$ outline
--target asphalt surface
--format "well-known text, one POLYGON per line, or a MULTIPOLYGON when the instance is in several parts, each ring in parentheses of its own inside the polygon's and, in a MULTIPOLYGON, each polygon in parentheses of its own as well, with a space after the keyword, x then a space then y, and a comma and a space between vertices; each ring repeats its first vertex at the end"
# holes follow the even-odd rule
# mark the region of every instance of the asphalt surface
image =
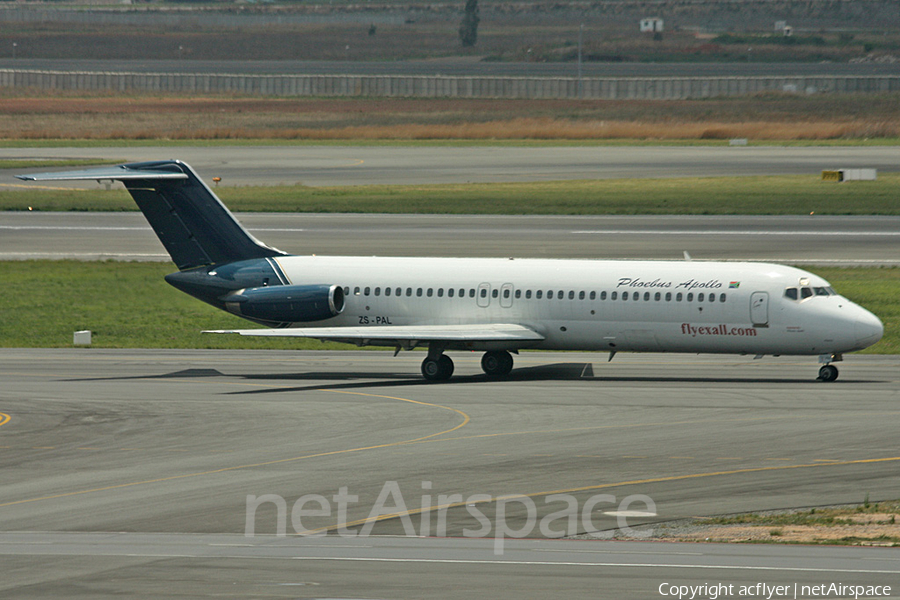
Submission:
POLYGON ((900 559, 889 549, 699 545, 624 541, 543 539, 569 527, 568 520, 555 515, 567 495, 580 513, 573 531, 602 537, 624 520, 629 527, 692 516, 899 498, 895 357, 849 356, 836 383, 816 383, 814 360, 621 355, 609 364, 601 355, 529 353, 519 356, 510 382, 487 381, 480 373, 477 354, 454 353, 458 376, 445 385, 426 384, 417 374, 421 353, 333 352, 70 350, 0 350, 0 569, 0 595, 11 597, 222 597, 396 598, 657 597, 660 584, 828 584, 900 585, 900 559), (248 496, 285 502, 283 529, 273 502, 248 512, 248 496), (336 531, 361 532, 366 519, 381 515, 366 536, 336 535, 336 531), (297 530, 331 530, 327 538, 295 538, 297 530), (453 539, 378 536, 408 533, 434 535, 439 529, 453 539), (519 532, 536 539, 506 540, 519 532), (536 511, 529 521, 527 497, 536 511))
MULTIPOLYGON (((685 251, 696 260, 750 260, 809 265, 900 265, 900 217, 837 217, 825 216, 782 217, 700 216, 593 217, 325 214, 242 213, 237 217, 258 239, 290 253, 323 255, 446 256, 643 259, 683 260, 685 251)), ((0 212, 0 260, 50 259, 170 261, 168 256, 141 213, 76 213, 0 212)))
MULTIPOLYGON (((447 59, 376 62, 330 61, 220 61, 198 60, 140 60, 36 59, 7 57, 0 59, 0 69, 115 72, 292 74, 494 76, 521 77, 577 77, 577 63, 507 63, 460 59, 447 59)), ((731 63, 608 63, 584 62, 582 66, 583 77, 617 77, 634 78, 657 77, 696 77, 839 76, 900 75, 900 63, 759 63, 746 61, 731 63)))
MULTIPOLYGON (((0 159, 41 159, 100 158, 115 161, 138 161, 177 158, 189 163, 208 183, 214 177, 221 177, 221 186, 282 185, 334 186, 338 185, 553 181, 586 179, 700 177, 802 174, 819 175, 823 169, 874 168, 883 171, 900 171, 900 147, 576 147, 424 147, 308 146, 246 147, 211 147, 11 148, 0 149, 0 159)), ((0 189, 14 189, 18 185, 29 185, 12 178, 23 169, 0 170, 0 189)), ((103 188, 92 181, 82 185, 66 182, 65 187, 103 188)))

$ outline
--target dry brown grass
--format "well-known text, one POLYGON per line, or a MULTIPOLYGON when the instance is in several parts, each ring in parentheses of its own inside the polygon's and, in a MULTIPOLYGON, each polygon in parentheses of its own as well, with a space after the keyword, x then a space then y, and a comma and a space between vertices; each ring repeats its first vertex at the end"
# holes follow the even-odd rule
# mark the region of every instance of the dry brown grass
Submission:
POLYGON ((816 140, 900 137, 900 106, 895 97, 845 98, 806 98, 770 96, 745 99, 698 101, 546 101, 433 99, 279 99, 208 97, 35 96, 7 94, 0 97, 0 137, 11 139, 158 139, 421 140, 488 139, 584 140, 645 139, 650 140, 747 138, 754 140, 816 140))

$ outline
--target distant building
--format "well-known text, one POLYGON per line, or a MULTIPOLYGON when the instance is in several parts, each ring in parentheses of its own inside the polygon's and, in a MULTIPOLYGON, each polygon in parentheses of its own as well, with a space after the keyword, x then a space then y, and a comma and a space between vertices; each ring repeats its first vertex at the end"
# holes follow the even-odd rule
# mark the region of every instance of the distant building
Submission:
POLYGON ((650 17, 648 18, 641 19, 640 24, 640 32, 645 33, 659 33, 663 32, 664 21, 658 17, 650 17))

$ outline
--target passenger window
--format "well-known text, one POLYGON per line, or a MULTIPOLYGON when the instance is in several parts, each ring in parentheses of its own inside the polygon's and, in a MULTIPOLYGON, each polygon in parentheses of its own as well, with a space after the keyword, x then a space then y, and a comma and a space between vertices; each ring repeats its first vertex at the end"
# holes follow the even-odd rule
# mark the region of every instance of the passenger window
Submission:
POLYGON ((800 289, 801 297, 802 299, 806 299, 812 297, 813 293, 812 289, 808 287, 803 287, 801 288, 800 289))
POLYGON ((503 292, 503 298, 505 299, 509 299, 510 297, 510 290, 508 289, 504 289, 503 292))
POLYGON ((349 295, 350 291, 350 289, 349 287, 345 287, 343 288, 344 294, 345 296, 349 295))
POLYGON ((667 292, 665 296, 665 300, 666 302, 670 302, 672 300, 672 296, 671 292, 667 292))
POLYGON ((520 299, 521 297, 521 290, 519 289, 518 288, 515 292, 515 297, 516 299, 520 299))
POLYGON ((358 286, 354 288, 354 295, 360 295, 360 286, 359 288, 358 286))
POLYGON ((559 290, 557 296, 557 298, 561 300, 563 299, 565 294, 563 290, 559 290))
POLYGON ((655 301, 660 301, 661 299, 661 294, 660 292, 656 292, 654 297, 655 301))
POLYGON ((590 294, 590 300, 595 300, 597 295, 595 291, 591 291, 590 294))
POLYGON ((630 294, 626 291, 622 293, 622 299, 624 300, 628 300, 629 295, 630 294))
POLYGON ((480 290, 480 294, 481 298, 487 298, 487 289, 483 288, 480 290))
POLYGON ((427 297, 432 297, 433 295, 433 288, 428 288, 426 292, 427 297))
POLYGON ((461 288, 459 290, 459 294, 458 294, 460 298, 464 298, 465 296, 465 289, 461 288))
POLYGON ((644 301, 649 301, 650 299, 650 294, 649 292, 645 292, 644 295, 644 301))
POLYGON ((492 298, 497 298, 499 293, 497 289, 493 289, 492 292, 492 298))
POLYGON ((536 299, 541 299, 542 297, 542 292, 541 290, 537 290, 536 293, 536 299))
POLYGON ((726 298, 727 298, 726 294, 722 293, 719 297, 719 302, 723 303, 726 302, 726 298))
POLYGON ((423 290, 422 288, 418 288, 416 293, 417 297, 421 297, 423 294, 423 290))
POLYGON ((602 291, 600 295, 600 299, 602 300, 606 300, 607 296, 607 292, 606 291, 602 291))
POLYGON ((554 296, 554 292, 552 290, 548 290, 547 293, 547 298, 548 300, 552 300, 554 296))
POLYGON ((439 288, 437 291, 437 296, 439 297, 443 297, 444 290, 442 289, 444 288, 439 288))
MULTIPOLYGON (((385 296, 390 296, 392 291, 391 288, 387 287, 386 289, 385 287, 385 296)), ((377 290, 375 291, 377 292, 377 290)), ((375 294, 377 295, 377 293, 375 294)))
POLYGON ((682 293, 678 292, 676 296, 676 300, 677 302, 681 302, 683 298, 683 297, 682 293))
POLYGON ((634 292, 633 295, 633 299, 636 301, 640 300, 640 293, 638 292, 634 292))
POLYGON ((688 293, 686 299, 688 302, 692 302, 693 300, 693 293, 688 293))
POLYGON ((370 287, 366 287, 364 291, 364 295, 367 296, 371 295, 370 294, 370 287))
MULTIPOLYGON (((569 300, 574 300, 575 295, 574 291, 570 290, 568 293, 568 296, 569 300)), ((582 297, 583 299, 583 296, 582 297)))
POLYGON ((797 300, 798 298, 798 290, 795 288, 786 288, 784 294, 785 297, 791 300, 797 300))
POLYGON ((411 297, 412 295, 412 288, 407 288, 406 291, 406 295, 407 297, 411 297))
POLYGON ((526 299, 530 299, 532 295, 532 291, 531 290, 527 290, 525 293, 525 297, 526 299))
POLYGON ((397 296, 401 296, 402 292, 402 288, 398 287, 397 289, 396 287, 395 294, 397 296))
POLYGON ((453 298, 454 296, 455 291, 453 288, 449 288, 448 291, 448 297, 453 298))
POLYGON ((617 298, 617 292, 613 291, 610 296, 611 300, 616 300, 617 298))
POLYGON ((716 298, 716 297, 714 293, 710 293, 709 296, 709 302, 715 302, 716 298))
POLYGON ((469 292, 469 296, 470 298, 474 298, 475 296, 475 289, 470 289, 469 292))
POLYGON ((704 293, 699 293, 698 296, 698 302, 703 302, 705 297, 704 293))

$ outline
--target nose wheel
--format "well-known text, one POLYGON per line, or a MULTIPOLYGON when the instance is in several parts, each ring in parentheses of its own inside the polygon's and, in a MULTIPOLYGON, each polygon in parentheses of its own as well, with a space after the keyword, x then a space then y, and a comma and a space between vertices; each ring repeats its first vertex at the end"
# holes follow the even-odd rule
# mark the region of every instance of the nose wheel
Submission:
POLYGON ((819 371, 818 378, 819 381, 828 382, 834 381, 838 378, 839 372, 837 368, 834 365, 828 364, 821 367, 819 371))

